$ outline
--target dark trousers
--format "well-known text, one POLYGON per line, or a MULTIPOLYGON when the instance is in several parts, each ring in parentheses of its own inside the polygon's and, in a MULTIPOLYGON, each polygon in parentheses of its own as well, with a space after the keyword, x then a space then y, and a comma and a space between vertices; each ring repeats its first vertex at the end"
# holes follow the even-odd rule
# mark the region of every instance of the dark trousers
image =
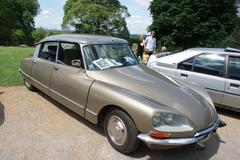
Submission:
POLYGON ((153 53, 153 51, 148 51, 149 58, 153 53))

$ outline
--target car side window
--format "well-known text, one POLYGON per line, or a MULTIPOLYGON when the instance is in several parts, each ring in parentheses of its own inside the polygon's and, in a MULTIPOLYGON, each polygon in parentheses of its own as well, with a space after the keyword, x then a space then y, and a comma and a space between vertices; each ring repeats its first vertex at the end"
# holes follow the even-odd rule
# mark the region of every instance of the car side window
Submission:
POLYGON ((83 61, 80 48, 79 44, 66 42, 60 42, 59 50, 58 54, 58 58, 57 62, 61 64, 72 66, 72 60, 80 60, 81 62, 81 67, 84 68, 83 61))
POLYGON ((216 76, 223 77, 224 75, 225 61, 225 57, 224 55, 210 54, 203 54, 198 56, 197 55, 195 62, 193 70, 195 72, 211 75, 216 76))
POLYGON ((229 60, 228 67, 229 65, 228 70, 228 78, 236 80, 240 80, 240 57, 233 56, 229 56, 229 60))
POLYGON ((42 42, 39 52, 38 57, 43 59, 51 61, 51 62, 55 62, 57 50, 58 44, 58 42, 44 42, 43 44, 42 42))
POLYGON ((193 57, 191 58, 180 63, 179 62, 178 69, 180 69, 190 71, 192 70, 192 68, 194 61, 195 57, 193 57))

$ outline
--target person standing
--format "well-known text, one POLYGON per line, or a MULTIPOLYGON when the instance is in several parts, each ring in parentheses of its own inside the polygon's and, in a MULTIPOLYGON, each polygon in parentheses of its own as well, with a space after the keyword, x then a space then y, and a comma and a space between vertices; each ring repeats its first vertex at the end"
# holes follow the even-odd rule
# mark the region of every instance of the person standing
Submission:
POLYGON ((152 31, 150 36, 148 36, 144 42, 145 50, 148 54, 149 56, 149 57, 155 52, 156 46, 156 42, 155 33, 156 32, 152 31))
POLYGON ((141 35, 138 43, 137 56, 138 60, 140 56, 140 60, 141 59, 143 58, 144 44, 144 35, 141 35))

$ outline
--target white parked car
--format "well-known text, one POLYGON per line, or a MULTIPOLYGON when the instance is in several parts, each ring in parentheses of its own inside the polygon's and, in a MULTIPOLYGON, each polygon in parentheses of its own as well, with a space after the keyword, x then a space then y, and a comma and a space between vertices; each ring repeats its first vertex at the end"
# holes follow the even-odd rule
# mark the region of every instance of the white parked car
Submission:
POLYGON ((220 48, 194 48, 183 51, 179 53, 172 54, 168 56, 158 58, 158 55, 152 55, 149 60, 147 66, 159 72, 167 74, 184 80, 192 83, 200 85, 206 89, 209 93, 215 104, 220 107, 228 108, 233 110, 240 111, 240 50, 231 48, 222 49, 220 48))

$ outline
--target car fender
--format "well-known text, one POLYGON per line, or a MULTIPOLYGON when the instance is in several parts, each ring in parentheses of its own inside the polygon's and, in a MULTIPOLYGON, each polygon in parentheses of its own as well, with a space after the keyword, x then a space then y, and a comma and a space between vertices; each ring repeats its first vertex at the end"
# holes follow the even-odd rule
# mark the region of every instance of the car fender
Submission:
POLYGON ((98 116, 100 116, 100 111, 105 107, 115 106, 125 111, 131 117, 139 131, 143 133, 147 133, 151 130, 153 129, 152 126, 152 117, 156 111, 167 110, 171 110, 167 107, 163 107, 161 110, 161 105, 149 100, 138 94, 133 92, 113 85, 104 82, 96 81, 92 84, 92 85, 90 89, 86 108, 85 118, 95 124, 99 123, 98 122, 98 116))

